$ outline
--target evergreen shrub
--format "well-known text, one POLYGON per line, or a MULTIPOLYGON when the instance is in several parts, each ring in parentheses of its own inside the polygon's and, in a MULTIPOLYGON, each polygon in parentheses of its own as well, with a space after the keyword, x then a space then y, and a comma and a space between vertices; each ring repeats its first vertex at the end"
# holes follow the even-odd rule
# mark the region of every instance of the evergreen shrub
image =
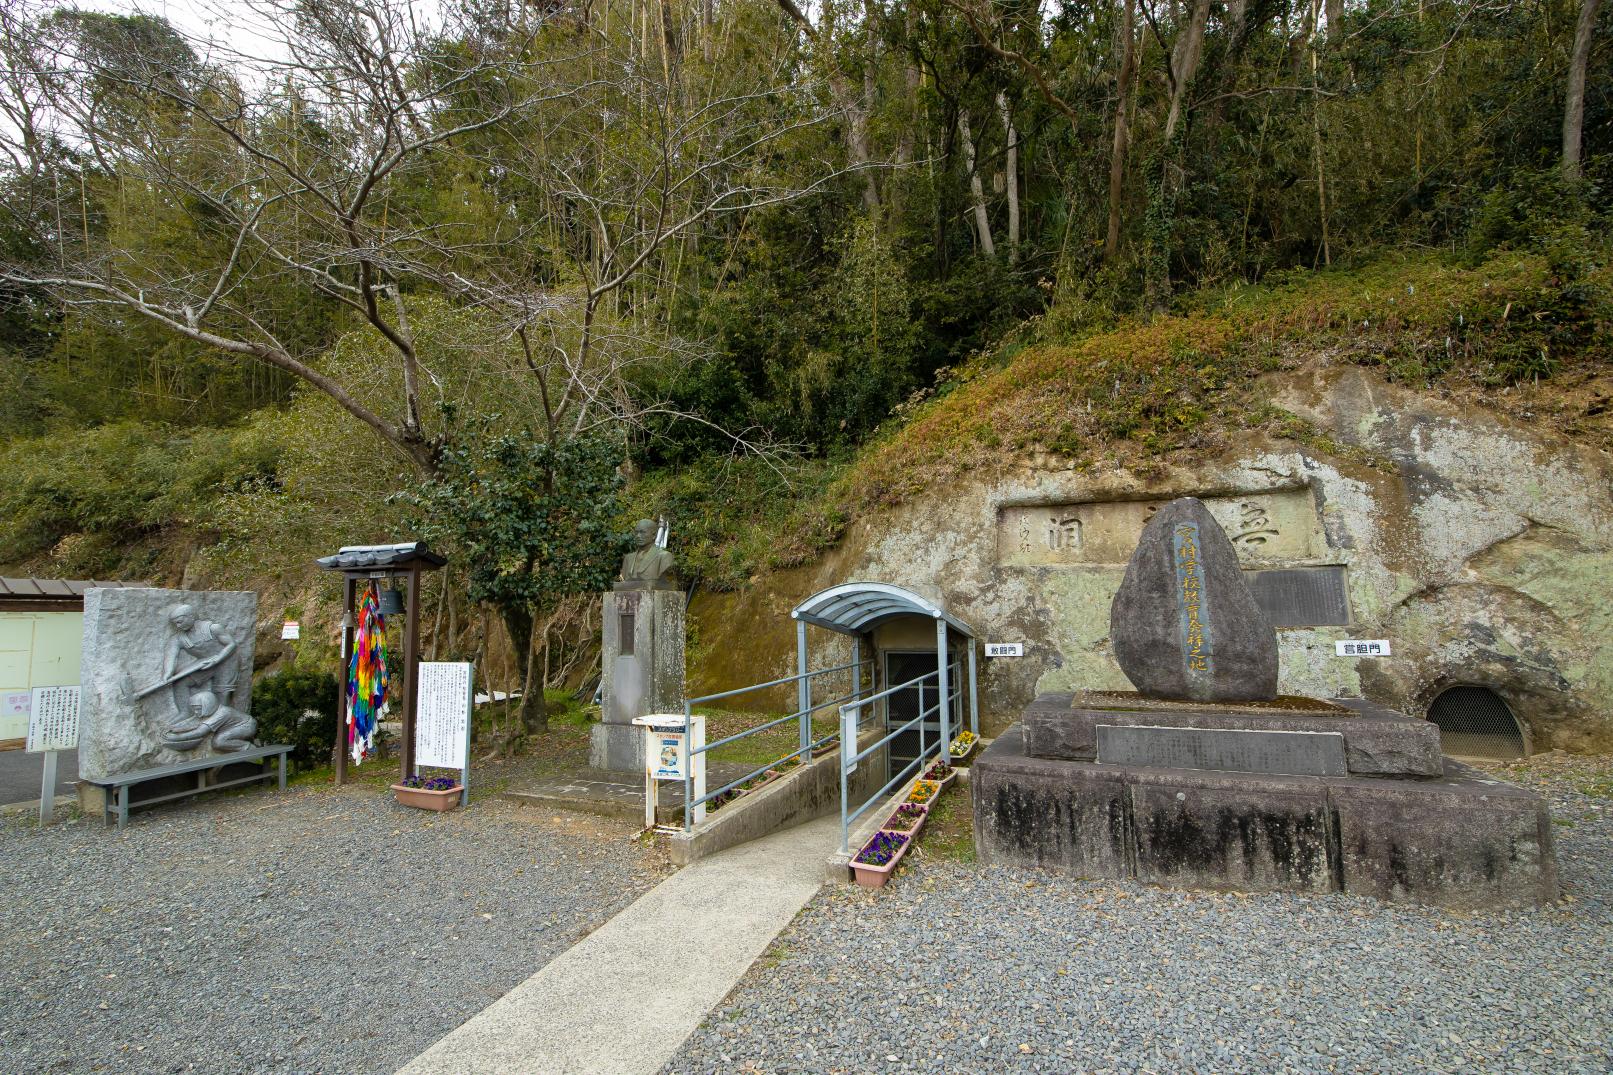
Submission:
POLYGON ((292 745, 291 759, 298 768, 307 769, 324 764, 329 757, 335 741, 339 704, 338 683, 333 675, 304 669, 291 668, 261 678, 253 686, 251 711, 258 725, 257 739, 263 743, 284 743, 292 745))

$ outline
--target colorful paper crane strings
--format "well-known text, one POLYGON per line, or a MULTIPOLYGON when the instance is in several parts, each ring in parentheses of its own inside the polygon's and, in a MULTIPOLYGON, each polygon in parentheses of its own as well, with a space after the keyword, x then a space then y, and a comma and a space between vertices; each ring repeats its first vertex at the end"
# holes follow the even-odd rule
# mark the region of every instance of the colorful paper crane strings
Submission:
POLYGON ((377 593, 373 586, 365 590, 358 607, 352 653, 348 671, 347 692, 349 717, 348 748, 356 766, 373 753, 376 726, 384 712, 388 687, 387 654, 384 618, 380 611, 377 593))

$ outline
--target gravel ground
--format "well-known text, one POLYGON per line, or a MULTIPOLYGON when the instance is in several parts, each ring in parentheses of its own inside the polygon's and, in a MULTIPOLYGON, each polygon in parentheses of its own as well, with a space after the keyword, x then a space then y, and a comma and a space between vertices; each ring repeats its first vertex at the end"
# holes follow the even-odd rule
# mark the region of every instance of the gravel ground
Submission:
POLYGON ((668 1072, 1608 1072, 1613 1069, 1613 818, 1613 759, 1582 761, 1546 758, 1505 775, 1548 792, 1558 821, 1558 854, 1567 900, 1546 911, 1460 914, 1345 897, 1248 896, 1170 891, 1113 882, 1080 882, 1035 872, 944 862, 905 864, 884 892, 826 887, 664 1070, 668 1072))
POLYGON ((512 987, 660 879, 661 865, 629 839, 629 827, 572 815, 561 817, 488 799, 443 816, 400 807, 371 786, 293 789, 285 795, 256 792, 138 813, 124 834, 84 821, 39 831, 21 819, 0 819, 0 872, 8 881, 0 907, 0 1034, 5 1072, 390 1072, 512 987))

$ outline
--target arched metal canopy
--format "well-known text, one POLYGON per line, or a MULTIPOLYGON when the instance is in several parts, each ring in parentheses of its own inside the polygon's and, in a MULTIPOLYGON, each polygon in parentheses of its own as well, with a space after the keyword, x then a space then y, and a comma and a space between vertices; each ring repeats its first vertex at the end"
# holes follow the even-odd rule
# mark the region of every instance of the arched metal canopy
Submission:
POLYGON ((884 583, 849 582, 823 590, 804 601, 791 611, 792 618, 837 632, 854 635, 864 633, 889 620, 902 615, 918 615, 946 621, 949 627, 972 639, 977 636, 972 628, 935 603, 907 589, 884 583))

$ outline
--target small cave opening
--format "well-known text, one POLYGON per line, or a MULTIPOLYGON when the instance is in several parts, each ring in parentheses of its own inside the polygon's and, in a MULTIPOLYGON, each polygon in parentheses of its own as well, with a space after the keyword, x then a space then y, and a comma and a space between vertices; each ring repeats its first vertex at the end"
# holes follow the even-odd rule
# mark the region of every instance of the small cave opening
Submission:
POLYGON ((1502 697, 1490 688, 1468 684, 1458 684, 1445 689, 1431 702, 1427 718, 1439 727, 1442 751, 1449 755, 1499 760, 1514 760, 1527 757, 1529 752, 1525 729, 1502 697))

